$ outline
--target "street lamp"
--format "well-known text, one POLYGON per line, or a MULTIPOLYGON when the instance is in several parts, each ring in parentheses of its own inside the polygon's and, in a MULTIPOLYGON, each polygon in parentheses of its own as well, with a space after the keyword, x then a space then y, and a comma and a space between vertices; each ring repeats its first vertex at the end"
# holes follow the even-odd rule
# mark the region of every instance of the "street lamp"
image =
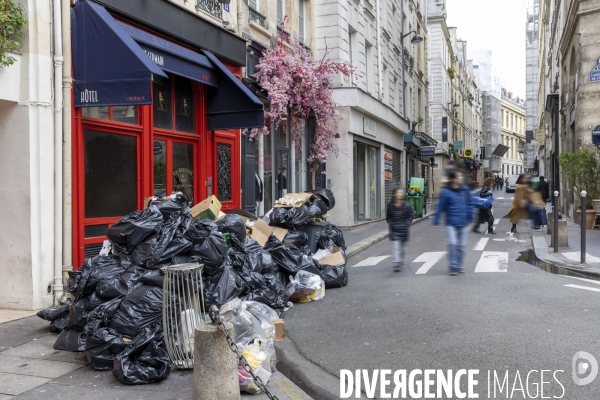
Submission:
POLYGON ((406 34, 401 33, 401 43, 403 59, 402 62, 402 74, 403 108, 403 115, 406 119, 406 112, 405 89, 405 78, 404 57, 404 39, 408 36, 414 33, 414 35, 411 39, 411 44, 416 44, 420 43, 424 40, 422 36, 417 34, 414 29, 406 34))
POLYGON ((447 109, 449 105, 452 104, 453 104, 453 109, 456 109, 460 107, 460 105, 459 104, 454 102, 455 101, 452 101, 447 104, 447 109))

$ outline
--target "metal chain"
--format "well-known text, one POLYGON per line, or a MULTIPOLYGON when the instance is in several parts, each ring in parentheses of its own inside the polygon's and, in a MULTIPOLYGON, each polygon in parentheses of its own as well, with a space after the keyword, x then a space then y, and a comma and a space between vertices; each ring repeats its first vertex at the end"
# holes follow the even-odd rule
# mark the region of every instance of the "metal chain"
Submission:
POLYGON ((235 353, 238 358, 239 364, 251 375, 255 382, 258 387, 267 395, 269 399, 274 400, 279 400, 277 397, 270 393, 270 392, 266 386, 259 377, 255 375, 251 367, 243 356, 240 352, 235 342, 228 333, 226 328, 221 318, 218 307, 212 305, 209 310, 209 314, 212 321, 217 324, 217 326, 225 336, 229 346, 231 350, 235 353))

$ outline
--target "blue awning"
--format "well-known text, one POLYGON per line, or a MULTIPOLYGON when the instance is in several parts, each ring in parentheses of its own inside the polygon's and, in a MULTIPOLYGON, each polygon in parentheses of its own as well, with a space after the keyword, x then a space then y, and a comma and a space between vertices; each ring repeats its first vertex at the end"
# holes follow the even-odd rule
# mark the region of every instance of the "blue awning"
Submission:
POLYGON ((164 71, 197 81, 208 85, 207 114, 208 130, 264 127, 263 104, 215 55, 207 51, 200 54, 151 34, 117 21, 101 6, 88 0, 79 0, 72 14, 72 28, 75 107, 152 104, 152 74, 168 77, 164 71))
POLYGON ((168 77, 143 51, 135 41, 130 37, 104 8, 94 3, 87 1, 79 1, 72 12, 72 31, 74 94, 76 107, 118 105, 152 104, 152 93, 151 88, 152 74, 168 77))
POLYGON ((207 114, 207 124, 208 130, 246 128, 257 128, 264 127, 264 118, 263 103, 236 77, 212 53, 203 50, 204 55, 209 59, 214 66, 219 84, 219 89, 208 88, 207 114))

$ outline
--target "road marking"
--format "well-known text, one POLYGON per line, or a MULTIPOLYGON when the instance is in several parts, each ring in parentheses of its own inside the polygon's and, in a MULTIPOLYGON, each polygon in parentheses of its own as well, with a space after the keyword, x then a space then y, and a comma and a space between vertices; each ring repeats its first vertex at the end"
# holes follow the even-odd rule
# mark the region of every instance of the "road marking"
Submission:
POLYGON ((484 251, 481 256, 475 268, 475 272, 507 272, 508 258, 508 252, 500 252, 484 251))
POLYGON ((589 279, 582 278, 569 276, 564 276, 571 279, 575 279, 591 283, 595 284, 600 285, 600 281, 597 281, 589 279))
POLYGON ((391 256, 386 256, 370 257, 366 259, 361 261, 352 267, 372 266, 376 265, 376 264, 391 256))
POLYGON ((497 200, 502 200, 506 197, 498 197, 497 200))
POLYGON ((514 197, 511 197, 510 200, 514 200, 514 197))
MULTIPOLYGON (((581 253, 581 251, 577 251, 575 252, 561 253, 562 255, 571 260, 578 262, 580 261, 581 253)), ((600 258, 595 257, 591 255, 588 253, 586 253, 586 263, 600 263, 600 258)))
POLYGON ((495 219, 493 225, 498 225, 500 221, 500 218, 496 218, 498 219, 495 219))
POLYGON ((483 251, 486 245, 489 240, 489 238, 481 238, 478 243, 473 249, 475 251, 483 251))
POLYGON ((427 252, 422 254, 412 262, 423 262, 424 264, 417 270, 415 274, 423 274, 427 273, 430 268, 438 262, 441 258, 445 256, 446 251, 441 252, 427 252))
POLYGON ((600 290, 599 288, 595 288, 583 286, 568 284, 563 286, 567 287, 581 289, 586 290, 598 292, 600 292, 600 290))

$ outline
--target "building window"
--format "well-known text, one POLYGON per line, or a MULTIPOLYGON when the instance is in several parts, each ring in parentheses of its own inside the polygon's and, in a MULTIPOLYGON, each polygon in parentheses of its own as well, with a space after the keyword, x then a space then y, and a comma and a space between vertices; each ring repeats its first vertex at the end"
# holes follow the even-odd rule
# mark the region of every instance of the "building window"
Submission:
MULTIPOLYGON (((353 66, 354 57, 353 54, 354 42, 353 44, 354 38, 354 33, 349 29, 348 35, 349 55, 349 62, 350 66, 353 66)), ((356 85, 354 81, 354 74, 350 74, 350 78, 352 86, 356 86, 356 85)))
POLYGON ((258 11, 258 5, 259 7, 258 1, 260 0, 248 0, 248 6, 254 10, 258 11))
POLYGON ((283 22, 285 14, 284 0, 276 0, 277 21, 280 25, 283 22))
POLYGON ((154 96, 153 105, 154 127, 163 129, 174 130, 182 132, 196 133, 195 118, 195 96, 192 82, 188 79, 172 76, 166 79, 155 75, 154 80, 154 96))
POLYGON ((370 72, 369 65, 370 47, 366 41, 365 43, 365 74, 366 92, 370 94, 370 72))
POLYGON ((299 35, 300 42, 303 43, 305 42, 305 21, 306 0, 299 0, 298 4, 299 8, 298 13, 299 35))

